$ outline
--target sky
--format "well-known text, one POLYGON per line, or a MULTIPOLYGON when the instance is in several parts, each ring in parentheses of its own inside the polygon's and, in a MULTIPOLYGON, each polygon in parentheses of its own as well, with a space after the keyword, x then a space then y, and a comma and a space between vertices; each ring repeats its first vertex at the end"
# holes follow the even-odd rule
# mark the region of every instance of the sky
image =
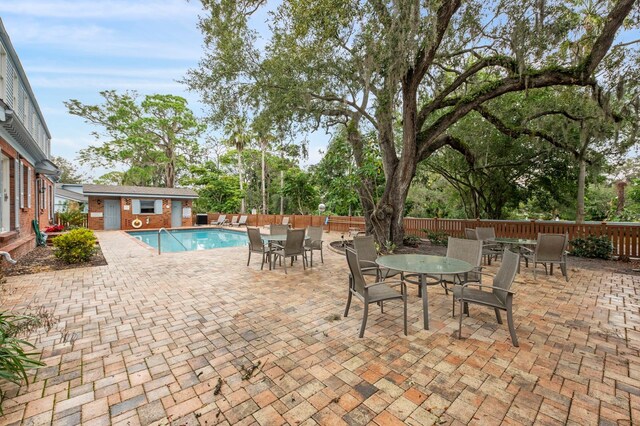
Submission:
MULTIPOLYGON (((82 118, 69 115, 62 102, 75 98, 84 103, 93 104, 101 102, 99 91, 113 89, 120 91, 135 90, 142 94, 163 93, 184 96, 197 116, 204 116, 205 110, 196 93, 189 92, 179 81, 189 68, 197 67, 202 51, 202 36, 196 25, 201 8, 199 1, 170 0, 0 0, 0 15, 28 78, 52 135, 52 154, 74 160, 79 150, 97 142, 91 134, 96 128, 83 122, 82 118)), ((304 164, 315 164, 321 157, 318 151, 326 146, 329 137, 322 132, 310 136, 309 158, 304 164)), ((97 178, 101 171, 90 173, 97 178)))

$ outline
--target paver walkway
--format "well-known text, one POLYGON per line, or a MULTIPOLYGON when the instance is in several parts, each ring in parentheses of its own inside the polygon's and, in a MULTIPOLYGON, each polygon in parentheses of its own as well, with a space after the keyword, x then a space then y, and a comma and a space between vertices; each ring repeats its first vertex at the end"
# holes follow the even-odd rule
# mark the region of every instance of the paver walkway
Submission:
POLYGON ((3 310, 43 304, 55 312, 68 333, 52 332, 38 343, 48 367, 39 370, 29 388, 4 387, 8 394, 0 424, 106 425, 279 424, 301 425, 380 424, 640 424, 640 277, 587 270, 572 271, 569 284, 561 276, 532 278, 531 271, 524 268, 516 283, 515 320, 521 348, 512 347, 506 325, 496 325, 493 310, 471 307, 471 317, 463 319, 463 340, 456 339, 457 319, 451 318, 451 300, 440 288, 430 287, 431 331, 422 330, 420 302, 415 287, 410 287, 409 337, 402 336, 401 304, 386 303, 384 315, 372 308, 364 339, 357 339, 363 306, 355 299, 349 318, 341 318, 346 298, 346 263, 343 256, 325 250, 325 263, 304 272, 298 263, 285 275, 283 269, 260 271, 257 259, 247 268, 245 247, 156 256, 119 231, 98 234, 109 266, 10 277, 3 298, 3 310), (261 362, 251 379, 244 380, 245 368, 261 362), (223 381, 219 394, 214 391, 220 377, 223 381))

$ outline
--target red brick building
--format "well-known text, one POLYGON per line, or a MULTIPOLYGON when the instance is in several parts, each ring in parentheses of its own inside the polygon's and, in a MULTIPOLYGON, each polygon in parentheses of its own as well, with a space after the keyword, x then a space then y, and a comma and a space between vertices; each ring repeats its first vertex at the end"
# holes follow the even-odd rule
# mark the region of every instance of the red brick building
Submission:
POLYGON ((57 167, 49 160, 51 136, 18 56, 0 19, 0 251, 7 251, 14 257, 18 257, 35 247, 35 234, 32 227, 32 221, 36 218, 43 229, 53 221, 54 182, 59 174, 57 167))
POLYGON ((174 228, 192 225, 192 201, 197 198, 197 192, 187 188, 166 188, 127 186, 93 185, 85 184, 83 188, 83 194, 89 199, 88 220, 89 228, 95 230, 120 230, 174 228))

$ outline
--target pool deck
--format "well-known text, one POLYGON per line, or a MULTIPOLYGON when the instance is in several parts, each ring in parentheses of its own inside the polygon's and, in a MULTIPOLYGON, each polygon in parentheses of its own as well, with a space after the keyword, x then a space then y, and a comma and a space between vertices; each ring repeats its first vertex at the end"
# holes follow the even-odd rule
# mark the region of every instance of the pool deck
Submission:
POLYGON ((261 271, 259 257, 246 267, 247 249, 240 247, 157 255, 120 231, 97 233, 108 265, 9 277, 2 293, 2 308, 20 310, 29 305, 47 307, 61 320, 56 328, 41 338, 37 345, 47 366, 37 371, 30 386, 1 385, 7 393, 0 424, 120 425, 271 425, 450 424, 454 425, 529 424, 620 425, 640 424, 640 277, 603 271, 571 268, 568 284, 558 273, 550 278, 540 274, 535 282, 530 267, 517 276, 514 318, 521 347, 512 347, 506 325, 497 324, 492 310, 471 306, 471 316, 463 320, 463 340, 457 339, 457 318, 451 318, 451 299, 439 288, 430 288, 431 331, 421 329, 422 308, 415 287, 410 286, 408 336, 403 336, 400 303, 387 302, 384 315, 372 308, 364 339, 357 339, 363 305, 354 299, 349 317, 342 318, 347 292, 347 275, 345 257, 326 249, 324 265, 316 255, 314 267, 305 271, 296 263, 286 276, 282 268, 261 271), (261 363, 250 379, 243 378, 245 366, 261 363), (218 394, 214 391, 219 379, 224 380, 218 394))

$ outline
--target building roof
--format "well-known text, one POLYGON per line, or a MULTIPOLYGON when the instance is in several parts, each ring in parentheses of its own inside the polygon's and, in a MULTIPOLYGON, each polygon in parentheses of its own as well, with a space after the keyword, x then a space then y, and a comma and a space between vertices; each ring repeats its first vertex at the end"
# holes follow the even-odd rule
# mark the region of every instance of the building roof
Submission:
POLYGON ((88 198, 82 194, 77 192, 68 190, 63 188, 61 188, 56 185, 55 196, 65 199, 73 201, 85 203, 88 201, 88 198))
POLYGON ((197 193, 193 190, 189 188, 171 188, 149 187, 130 186, 102 185, 86 184, 82 186, 84 195, 120 196, 148 198, 155 197, 182 198, 193 199, 198 197, 197 193))

